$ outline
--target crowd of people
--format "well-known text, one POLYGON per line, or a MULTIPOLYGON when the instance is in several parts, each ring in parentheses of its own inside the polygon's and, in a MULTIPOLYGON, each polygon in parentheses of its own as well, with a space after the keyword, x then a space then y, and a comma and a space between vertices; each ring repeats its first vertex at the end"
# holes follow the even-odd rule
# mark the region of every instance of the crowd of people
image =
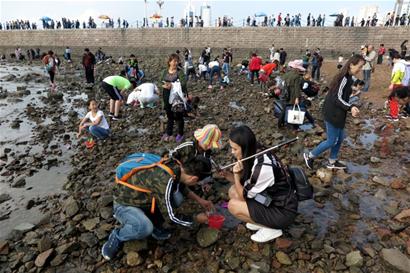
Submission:
MULTIPOLYGON (((256 14, 248 17, 240 22, 235 22, 233 17, 227 16, 218 17, 214 23, 214 27, 231 27, 240 25, 248 27, 255 27, 259 26, 266 27, 324 27, 327 19, 326 14, 320 14, 314 15, 309 12, 304 21, 300 13, 292 15, 288 13, 280 13, 277 15, 256 14)), ((410 14, 405 13, 396 15, 394 12, 390 12, 380 21, 376 13, 366 18, 359 18, 354 16, 344 15, 343 13, 335 14, 331 14, 336 18, 333 22, 333 26, 342 27, 368 27, 383 26, 387 27, 392 26, 406 26, 410 25, 410 14)), ((164 28, 185 27, 189 28, 194 27, 204 27, 204 20, 199 16, 192 16, 181 18, 177 22, 173 16, 171 17, 153 19, 143 18, 141 22, 137 20, 133 27, 155 27, 164 28)), ((76 29, 97 28, 94 18, 90 16, 87 22, 80 23, 79 20, 71 20, 63 17, 61 20, 54 20, 50 18, 41 19, 43 29, 76 29)), ((34 30, 38 28, 36 23, 20 19, 5 22, 4 24, 0 23, 0 30, 34 30)), ((108 28, 128 28, 131 26, 127 20, 119 18, 115 22, 113 18, 102 19, 101 27, 108 28)))
MULTIPOLYGON (((233 67, 234 56, 231 48, 224 48, 219 54, 207 46, 203 48, 197 59, 187 47, 170 54, 156 83, 146 81, 135 54, 131 54, 126 58, 121 57, 117 63, 125 66, 119 74, 105 77, 100 84, 103 92, 110 101, 107 115, 105 109, 99 109, 97 100, 93 98, 87 102, 88 112, 79 123, 78 138, 87 135, 99 141, 111 137, 112 132, 108 118, 115 122, 124 118, 122 108, 124 103, 142 108, 162 106, 168 120, 161 137, 162 142, 175 143, 175 147, 162 155, 139 153, 128 156, 117 168, 114 190, 114 215, 120 225, 111 231, 108 240, 102 247, 102 256, 108 260, 113 259, 125 241, 143 239, 150 236, 157 240, 165 240, 171 237, 171 231, 164 228, 164 222, 174 223, 186 227, 208 222, 208 213, 213 207, 213 203, 205 199, 201 191, 195 190, 199 184, 202 190, 212 176, 223 178, 231 183, 227 208, 232 215, 245 223, 248 229, 255 231, 250 240, 261 243, 270 241, 281 236, 285 228, 292 224, 297 214, 298 200, 297 186, 289 180, 289 170, 273 152, 261 152, 265 148, 258 143, 256 136, 250 127, 244 125, 231 129, 227 143, 236 162, 231 170, 223 169, 212 159, 212 155, 222 147, 220 130, 216 124, 208 124, 193 133, 193 141, 184 141, 187 136, 184 125, 188 117, 201 119, 198 110, 199 99, 189 95, 187 81, 201 81, 208 92, 222 92, 234 84, 230 78, 234 72, 249 81, 249 89, 257 82, 262 93, 273 98, 278 127, 298 131, 306 118, 313 127, 318 126, 308 109, 313 104, 319 104, 318 95, 324 95, 323 114, 327 138, 302 156, 308 169, 315 169, 314 163, 325 151, 331 150, 325 167, 334 170, 342 170, 348 167, 338 158, 346 134, 345 130, 348 114, 357 117, 361 114, 361 92, 369 92, 373 71, 387 59, 392 68, 392 74, 386 106, 388 113, 387 118, 393 122, 410 114, 409 84, 410 78, 410 58, 407 54, 406 40, 401 44, 400 52, 393 49, 387 51, 382 43, 377 50, 371 45, 364 45, 346 61, 339 58, 337 73, 326 87, 322 86, 321 70, 324 60, 319 48, 308 50, 298 59, 288 61, 284 48, 277 49, 273 43, 269 50, 269 58, 265 59, 256 52, 251 52, 248 58, 236 61, 241 66, 233 67), (193 216, 181 215, 175 211, 187 197, 197 202, 204 209, 193 216), (299 116, 300 111, 304 113, 300 120, 299 116)), ((95 66, 110 59, 99 47, 95 55, 86 47, 81 60, 87 84, 95 84, 95 66)), ((51 49, 42 59, 44 66, 50 77, 51 90, 56 91, 54 76, 60 62, 51 49)), ((67 46, 63 57, 68 63, 72 61, 71 50, 67 46)))

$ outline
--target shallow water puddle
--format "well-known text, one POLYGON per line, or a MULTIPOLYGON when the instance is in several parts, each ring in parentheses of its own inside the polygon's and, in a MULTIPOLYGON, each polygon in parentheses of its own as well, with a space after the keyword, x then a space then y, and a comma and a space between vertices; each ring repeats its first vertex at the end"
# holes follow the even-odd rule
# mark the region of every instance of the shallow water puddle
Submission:
POLYGON ((302 214, 305 218, 312 219, 316 229, 317 237, 322 238, 327 234, 329 226, 335 224, 339 219, 339 215, 336 210, 335 206, 331 201, 327 201, 323 204, 323 208, 319 208, 315 206, 315 200, 308 200, 300 203, 299 202, 298 213, 302 214))
POLYGON ((41 169, 32 176, 26 178, 26 184, 25 188, 11 188, 8 183, 0 183, 0 192, 8 194, 12 197, 12 199, 0 205, 0 212, 5 210, 10 211, 9 218, 2 221, 0 221, 0 238, 4 238, 15 226, 21 223, 28 222, 35 224, 40 220, 43 215, 38 208, 35 207, 29 210, 26 209, 27 201, 38 198, 43 198, 54 194, 63 192, 62 187, 66 181, 68 175, 71 171, 71 167, 68 165, 63 165, 58 167, 54 167, 49 170, 41 169))

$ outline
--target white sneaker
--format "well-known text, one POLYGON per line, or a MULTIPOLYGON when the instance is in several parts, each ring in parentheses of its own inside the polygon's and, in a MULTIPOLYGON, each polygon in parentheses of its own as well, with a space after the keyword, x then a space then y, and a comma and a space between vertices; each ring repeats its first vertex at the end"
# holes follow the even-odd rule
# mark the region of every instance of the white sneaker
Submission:
POLYGON ((263 226, 255 224, 250 223, 246 223, 246 228, 250 229, 248 230, 256 231, 261 230, 259 229, 263 228, 263 226))
POLYGON ((270 241, 278 237, 282 236, 283 233, 282 230, 278 229, 274 229, 268 228, 263 227, 254 234, 251 236, 251 240, 256 241, 254 242, 262 243, 270 241))

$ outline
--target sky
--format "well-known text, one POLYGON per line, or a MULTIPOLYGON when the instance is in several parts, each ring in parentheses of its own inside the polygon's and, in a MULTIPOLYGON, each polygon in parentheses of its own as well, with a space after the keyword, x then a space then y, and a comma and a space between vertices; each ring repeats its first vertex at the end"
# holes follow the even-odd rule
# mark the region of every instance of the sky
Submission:
MULTIPOLYGON (((309 12, 316 18, 319 14, 326 14, 326 25, 331 25, 333 20, 328 15, 341 12, 348 15, 357 17, 363 7, 370 6, 378 6, 379 19, 394 9, 395 0, 372 0, 356 1, 352 0, 338 1, 334 0, 298 1, 291 0, 283 1, 265 0, 253 1, 236 0, 238 1, 228 0, 207 1, 201 0, 191 0, 192 5, 198 14, 200 6, 205 2, 211 6, 212 19, 213 21, 219 17, 226 15, 234 18, 234 24, 241 27, 244 19, 248 16, 260 12, 277 16, 278 12, 285 13, 296 14, 300 12, 302 15, 302 25, 303 25, 309 12)), ((21 19, 35 21, 40 24, 39 18, 46 16, 60 21, 62 17, 84 21, 91 15, 96 19, 99 15, 107 15, 116 20, 119 17, 128 21, 131 26, 137 25, 137 20, 141 22, 145 12, 145 7, 144 0, 121 0, 117 1, 107 0, 102 1, 76 0, 67 1, 63 0, 44 0, 40 1, 34 0, 0 0, 0 22, 4 22, 15 19, 21 19)), ((173 16, 176 18, 180 18, 184 16, 184 10, 189 1, 175 0, 164 0, 161 14, 165 17, 173 16)), ((160 10, 155 0, 147 0, 148 17, 160 10)), ((101 23, 97 18, 96 22, 98 26, 101 23)))

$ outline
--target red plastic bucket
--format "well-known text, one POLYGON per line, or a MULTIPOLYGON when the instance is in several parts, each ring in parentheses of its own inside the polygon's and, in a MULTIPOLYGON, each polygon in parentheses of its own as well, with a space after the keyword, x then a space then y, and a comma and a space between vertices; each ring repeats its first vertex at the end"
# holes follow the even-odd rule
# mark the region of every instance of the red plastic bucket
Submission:
POLYGON ((89 149, 93 148, 95 144, 95 141, 93 140, 88 140, 84 142, 85 146, 89 149))
POLYGON ((213 214, 208 216, 208 225, 210 228, 219 229, 222 227, 224 222, 225 218, 224 216, 216 214, 213 214))

